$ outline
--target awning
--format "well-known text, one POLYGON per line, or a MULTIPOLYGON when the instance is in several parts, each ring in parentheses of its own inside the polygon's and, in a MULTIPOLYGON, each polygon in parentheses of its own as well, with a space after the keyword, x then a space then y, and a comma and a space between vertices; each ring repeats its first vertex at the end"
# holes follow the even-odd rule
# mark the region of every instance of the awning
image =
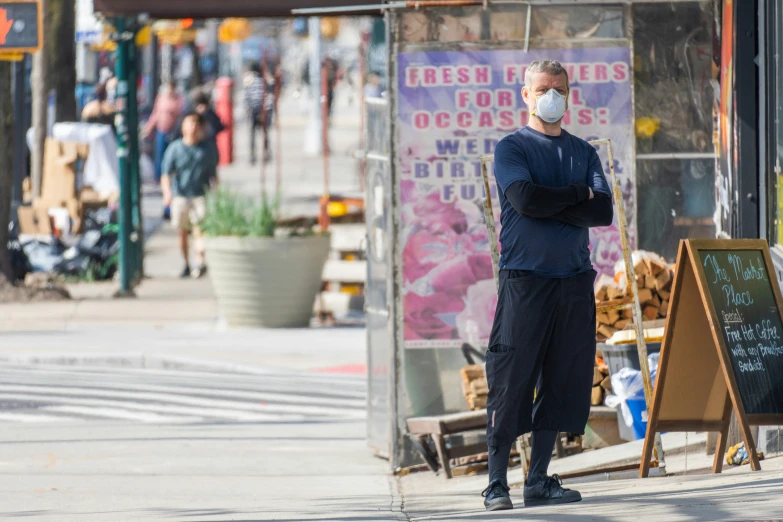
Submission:
POLYGON ((343 11, 338 14, 346 17, 352 14, 367 15, 380 14, 380 10, 374 12, 365 10, 367 5, 382 4, 383 0, 94 0, 94 10, 106 16, 145 14, 157 19, 166 18, 174 19, 189 18, 201 19, 208 18, 240 17, 249 18, 293 18, 292 10, 305 8, 366 7, 355 12, 343 11))

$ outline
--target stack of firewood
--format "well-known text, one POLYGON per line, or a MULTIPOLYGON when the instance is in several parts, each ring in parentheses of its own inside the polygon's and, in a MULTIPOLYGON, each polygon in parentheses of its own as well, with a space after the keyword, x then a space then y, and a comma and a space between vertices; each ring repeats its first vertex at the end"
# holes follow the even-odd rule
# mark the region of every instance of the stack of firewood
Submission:
MULTIPOLYGON (((639 299, 644 321, 650 321, 667 317, 673 277, 673 272, 664 260, 658 256, 639 253, 634 253, 634 267, 639 299)), ((631 308, 616 311, 597 313, 596 320, 597 341, 602 342, 611 337, 616 331, 625 329, 634 323, 631 308)), ((595 293, 596 302, 598 306, 617 299, 621 299, 630 295, 630 288, 625 279, 624 272, 613 279, 607 276, 601 276, 596 284, 595 293)))
POLYGON ((488 385, 483 365, 474 364, 463 367, 461 371, 463 389, 468 405, 471 410, 479 410, 487 407, 488 385))
POLYGON ((606 396, 611 390, 611 384, 608 366, 604 363, 603 356, 600 350, 598 350, 596 356, 596 363, 594 369, 593 385, 591 399, 591 405, 595 406, 602 405, 606 396))

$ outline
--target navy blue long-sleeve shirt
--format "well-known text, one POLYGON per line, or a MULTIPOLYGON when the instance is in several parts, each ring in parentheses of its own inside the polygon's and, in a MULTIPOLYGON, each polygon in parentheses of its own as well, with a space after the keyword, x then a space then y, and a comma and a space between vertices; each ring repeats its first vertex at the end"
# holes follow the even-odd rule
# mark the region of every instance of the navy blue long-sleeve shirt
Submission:
POLYGON ((601 162, 594 148, 585 141, 562 130, 560 135, 555 137, 524 127, 500 141, 495 151, 495 174, 498 185, 501 205, 501 250, 500 269, 527 270, 541 277, 558 278, 569 277, 591 269, 588 227, 610 225, 613 218, 610 190, 603 173, 601 162), (589 199, 590 188, 595 198, 589 199))

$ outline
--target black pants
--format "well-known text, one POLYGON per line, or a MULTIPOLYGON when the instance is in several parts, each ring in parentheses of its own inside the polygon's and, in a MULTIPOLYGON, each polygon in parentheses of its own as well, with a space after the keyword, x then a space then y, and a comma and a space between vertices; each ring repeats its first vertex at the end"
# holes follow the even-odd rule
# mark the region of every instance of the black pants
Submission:
POLYGON ((264 155, 268 158, 270 153, 269 148, 269 134, 271 130, 273 112, 271 109, 264 112, 265 118, 263 122, 260 114, 253 112, 250 115, 251 126, 250 129, 250 159, 251 163, 255 163, 257 157, 256 148, 256 132, 260 129, 262 134, 264 155))
POLYGON ((595 307, 593 285, 597 274, 591 270, 563 279, 540 278, 524 271, 502 270, 500 274, 499 297, 487 354, 486 369, 489 388, 487 443, 493 448, 511 443, 519 436, 534 430, 552 430, 582 434, 589 415, 595 353, 595 307))

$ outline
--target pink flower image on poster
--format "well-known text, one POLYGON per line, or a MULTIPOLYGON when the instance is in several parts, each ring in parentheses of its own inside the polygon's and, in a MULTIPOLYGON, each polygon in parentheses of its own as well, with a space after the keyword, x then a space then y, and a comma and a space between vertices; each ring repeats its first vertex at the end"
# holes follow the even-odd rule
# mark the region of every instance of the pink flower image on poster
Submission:
MULTIPOLYGON (((569 71, 571 91, 563 128, 587 140, 611 138, 617 174, 622 183, 632 242, 634 233, 634 185, 632 159, 633 135, 630 75, 630 49, 617 47, 609 48, 545 50, 502 50, 407 52, 398 54, 398 148, 400 219, 399 240, 402 251, 402 295, 404 348, 460 347, 466 341, 478 346, 488 343, 497 297, 483 208, 485 194, 480 157, 493 154, 496 143, 506 135, 527 124, 528 115, 520 93, 527 64, 540 58, 559 59, 569 71)), ((611 273, 622 252, 617 225, 591 232, 592 261, 597 272, 611 273)), ((490 162, 490 181, 497 232, 499 233, 499 206, 490 162)), ((607 176, 609 171, 605 150, 598 149, 607 176)))

